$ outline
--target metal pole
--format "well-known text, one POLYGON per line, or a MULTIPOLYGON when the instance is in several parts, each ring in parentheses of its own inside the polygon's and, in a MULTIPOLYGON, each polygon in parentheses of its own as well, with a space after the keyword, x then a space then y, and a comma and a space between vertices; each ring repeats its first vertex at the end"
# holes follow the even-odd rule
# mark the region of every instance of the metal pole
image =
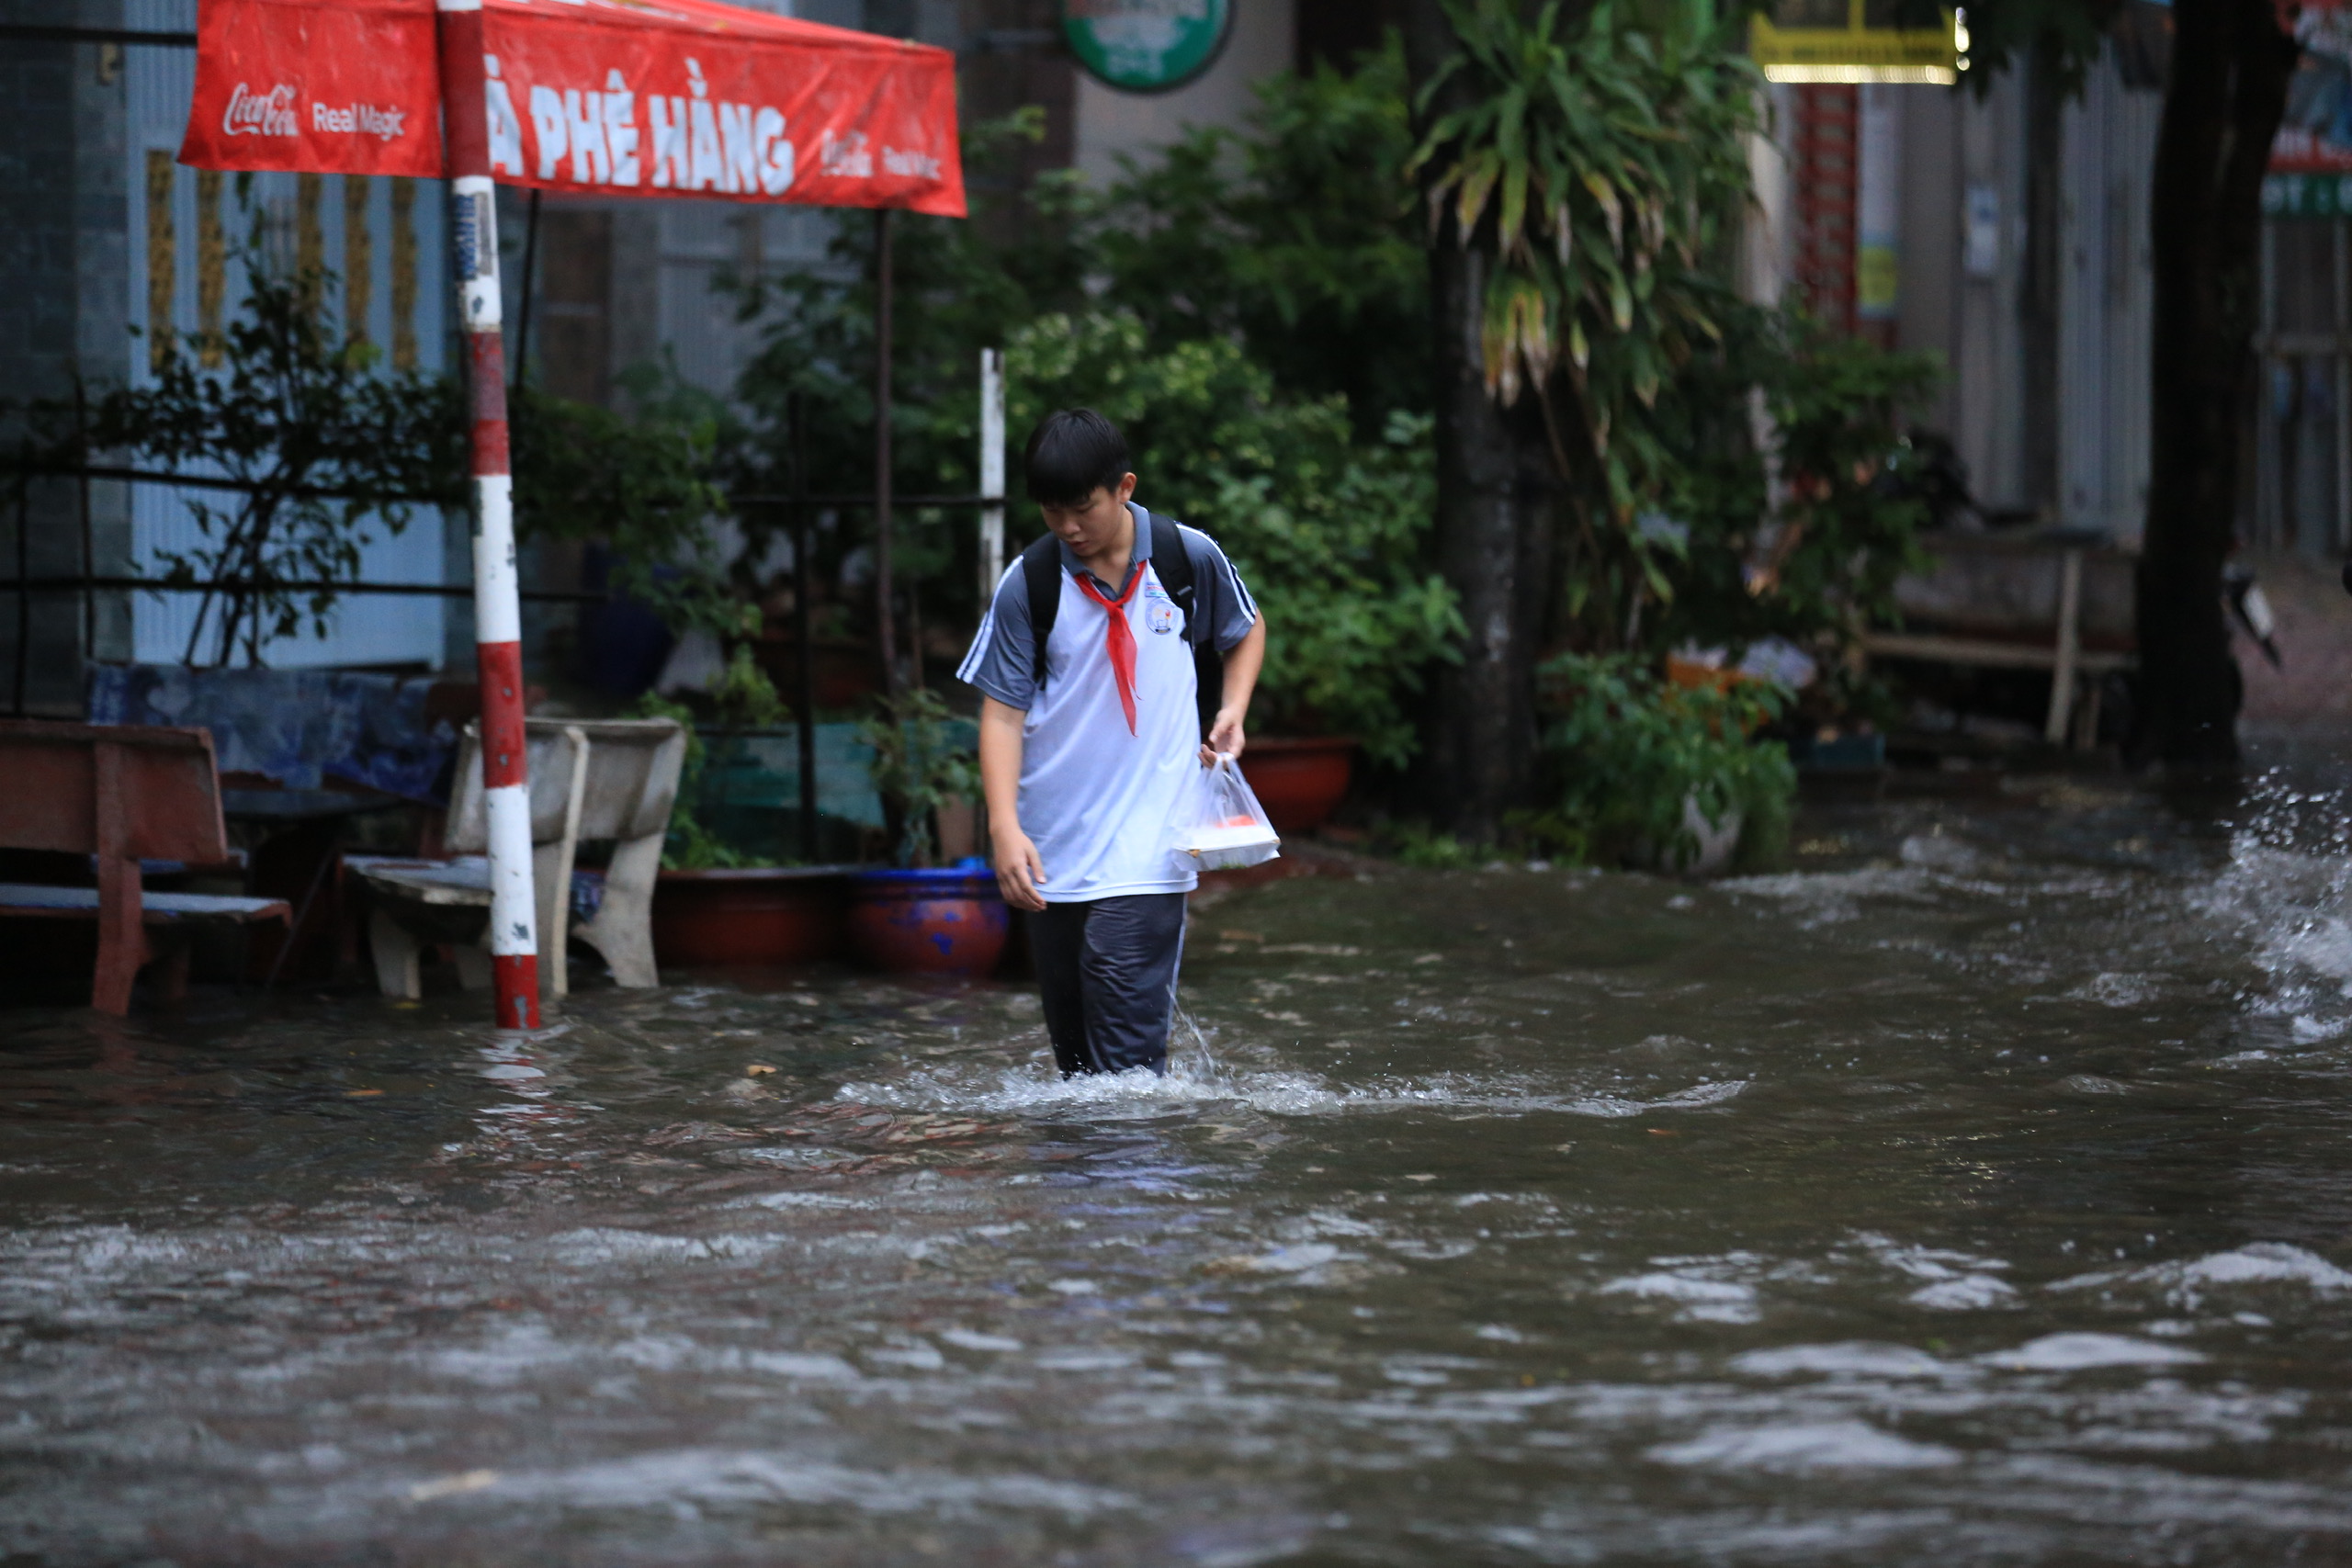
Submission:
POLYGON ((2284 536, 2281 466, 2282 425, 2278 417, 2274 384, 2274 361, 2278 310, 2276 273, 2277 225, 2265 218, 2260 235, 2258 318, 2256 363, 2259 384, 2256 419, 2257 443, 2255 534, 2257 546, 2292 547, 2284 536))
POLYGON ((85 388, 77 374, 74 384, 77 458, 86 469, 78 479, 81 570, 85 583, 81 595, 83 654, 85 662, 95 659, 96 642, 95 596, 87 581, 95 573, 90 476, 86 472, 88 452, 87 444, 85 388))
POLYGON ((473 477, 475 603, 481 716, 481 757, 492 890, 488 942, 492 957, 496 1022, 503 1028, 536 1029, 540 1021, 520 633, 493 185, 490 176, 481 0, 436 0, 444 129, 450 188, 454 270, 468 351, 470 468, 473 477))
POLYGON ((189 49, 197 49, 198 39, 195 32, 13 24, 0 24, 0 39, 26 41, 51 41, 189 49))
POLYGON ((919 692, 925 687, 922 622, 920 596, 920 571, 910 571, 907 582, 909 598, 907 607, 909 640, 908 656, 911 687, 919 692))
MULTIPOLYGON (((155 579, 126 574, 81 574, 64 573, 0 581, 0 588, 24 587, 35 592, 144 592, 152 594, 232 592, 242 594, 274 592, 311 593, 472 598, 476 590, 470 585, 347 581, 332 579, 284 579, 253 576, 188 580, 155 579)), ((519 590, 516 597, 525 602, 583 604, 610 603, 608 592, 557 590, 519 590)))
POLYGON ((519 314, 514 381, 518 386, 527 379, 536 270, 536 253, 538 236, 542 192, 535 188, 529 193, 523 263, 524 270, 519 302, 519 314))
POLYGON ((980 448, 978 456, 979 491, 984 500, 980 516, 978 560, 978 594, 983 614, 990 603, 1002 570, 1005 519, 1005 418, 1002 350, 988 347, 980 352, 980 448))
POLYGON ((787 409, 792 456, 792 518, 796 582, 794 620, 797 666, 799 791, 802 855, 806 863, 816 863, 820 852, 815 726, 815 682, 810 596, 813 558, 808 513, 805 402, 797 390, 789 395, 787 409))
POLYGON ((2333 224, 2333 325, 2335 340, 2335 547, 2339 555, 2352 547, 2352 256, 2347 256, 2347 243, 2352 241, 2352 227, 2340 218, 2333 224))
POLYGON ((29 483, 20 482, 16 548, 18 585, 13 685, 13 716, 21 718, 27 715, 27 679, 29 658, 29 617, 30 590, 24 585, 29 577, 28 545, 29 483))
POLYGON ((874 447, 876 528, 875 552, 877 628, 885 694, 895 700, 900 690, 893 601, 891 473, 891 375, 893 317, 893 272, 891 209, 880 208, 875 213, 876 285, 874 447))

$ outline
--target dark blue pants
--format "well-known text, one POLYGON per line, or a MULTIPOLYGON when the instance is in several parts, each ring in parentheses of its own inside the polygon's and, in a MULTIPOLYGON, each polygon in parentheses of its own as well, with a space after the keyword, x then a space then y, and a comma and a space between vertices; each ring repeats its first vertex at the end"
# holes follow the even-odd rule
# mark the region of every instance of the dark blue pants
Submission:
POLYGON ((1044 1011, 1057 1066, 1064 1076, 1148 1067, 1156 1073, 1165 1071, 1187 895, 1166 893, 1114 897, 1088 902, 1056 904, 1026 917, 1044 1011))

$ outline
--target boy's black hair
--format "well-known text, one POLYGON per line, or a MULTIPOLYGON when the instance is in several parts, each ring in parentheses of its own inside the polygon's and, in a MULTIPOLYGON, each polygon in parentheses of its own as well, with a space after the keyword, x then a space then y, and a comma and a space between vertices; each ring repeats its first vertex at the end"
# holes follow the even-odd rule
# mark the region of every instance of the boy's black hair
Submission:
POLYGON ((1086 502, 1097 487, 1115 492, 1130 464, 1129 449, 1121 433, 1107 418, 1091 409, 1057 410, 1040 421, 1029 436, 1024 454, 1025 491, 1032 502, 1046 505, 1077 506, 1086 502))

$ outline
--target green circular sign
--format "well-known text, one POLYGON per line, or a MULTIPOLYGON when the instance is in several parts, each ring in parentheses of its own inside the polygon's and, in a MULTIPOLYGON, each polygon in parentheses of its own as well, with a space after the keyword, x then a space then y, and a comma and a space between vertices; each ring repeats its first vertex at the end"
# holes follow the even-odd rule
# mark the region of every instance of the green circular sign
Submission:
POLYGON ((1215 62, 1231 28, 1232 0, 1062 0, 1063 32, 1077 59, 1091 74, 1116 89, 1144 93, 1166 91, 1195 80, 1215 62))

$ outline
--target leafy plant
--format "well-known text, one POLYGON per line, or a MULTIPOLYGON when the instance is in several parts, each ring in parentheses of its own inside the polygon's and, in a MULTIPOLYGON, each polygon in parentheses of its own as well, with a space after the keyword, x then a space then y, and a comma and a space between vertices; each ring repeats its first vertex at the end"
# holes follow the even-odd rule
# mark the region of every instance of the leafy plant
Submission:
POLYGON ((1487 862, 1492 852, 1475 844, 1464 844, 1454 836, 1432 831, 1424 821, 1403 821, 1386 824, 1374 840, 1376 847, 1406 865, 1422 869, 1443 870, 1471 869, 1487 862))
POLYGON ((1351 73, 1323 65, 1309 73, 1265 79, 1240 131, 1196 128, 1148 163, 1123 162, 1123 176, 1087 215, 1081 235, 1102 284, 1098 304, 1136 312, 1156 349, 1199 339, 1232 338, 1286 395, 1346 395, 1359 440, 1377 442, 1392 412, 1430 410, 1427 259, 1415 215, 1401 195, 1410 187, 1405 166, 1414 149, 1402 48, 1394 33, 1351 73))
MULTIPOLYGON (((699 818, 696 807, 703 798, 703 782, 709 764, 709 747, 698 727, 710 722, 728 729, 762 728, 778 725, 789 713, 767 674, 755 663, 750 641, 739 641, 720 677, 704 699, 702 708, 650 693, 639 696, 630 711, 638 716, 673 717, 685 727, 686 747, 662 862, 666 868, 683 870, 752 867, 774 863, 739 849, 699 818)), ((757 608, 738 605, 737 624, 730 628, 747 637, 757 628, 757 608)))
POLYGON ((1656 452, 1611 450, 1627 406, 1654 404, 1659 389, 1698 346, 1721 338, 1715 318, 1725 292, 1704 266, 1721 222, 1749 189, 1743 136, 1754 129, 1757 76, 1738 48, 1732 24, 1702 30, 1644 27, 1632 8, 1606 0, 1572 20, 1551 0, 1531 17, 1515 0, 1446 0, 1460 48, 1422 92, 1426 107, 1461 78, 1461 103, 1436 117, 1406 172, 1433 166, 1427 190, 1433 237, 1446 215, 1460 244, 1486 250, 1494 264, 1485 292, 1484 362, 1488 393, 1508 407, 1527 389, 1543 403, 1564 477, 1572 477, 1571 434, 1553 408, 1555 375, 1573 388, 1583 446, 1600 463, 1610 501, 1627 507, 1656 452))
MULTIPOLYGON (((101 454, 160 470, 215 475, 236 483, 233 502, 183 492, 204 543, 160 556, 165 581, 188 585, 226 580, 232 586, 203 589, 183 658, 225 663, 239 651, 259 664, 269 643, 309 626, 323 636, 342 582, 355 581, 370 537, 402 533, 416 504, 462 508, 469 497, 463 390, 449 378, 387 369, 378 348, 336 328, 340 279, 326 268, 285 275, 257 239, 241 252, 249 290, 237 316, 217 337, 175 336, 165 345, 150 385, 107 388, 81 412, 71 400, 43 400, 26 410, 33 434, 17 459, 26 471, 88 463, 101 454)), ((617 586, 653 604, 673 626, 733 630, 741 615, 708 557, 709 521, 726 506, 713 469, 718 421, 710 404, 639 378, 633 416, 553 397, 524 384, 509 392, 516 523, 523 538, 595 539, 615 551, 617 586)))
POLYGON ((896 700, 877 697, 874 715, 859 725, 858 735, 873 751, 869 771, 883 803, 897 864, 926 867, 937 858, 933 812, 949 801, 976 799, 980 790, 976 754, 950 739, 947 728, 953 717, 939 694, 926 688, 903 692, 896 700))
MULTIPOLYGON (((1546 537, 1521 545, 1558 561, 1566 614, 1582 645, 1627 647, 1639 629, 1645 600, 1672 596, 1672 550, 1637 522, 1672 485, 1684 455, 1652 412, 1695 359, 1718 352, 1735 300, 1722 254, 1750 188, 1744 139, 1755 128, 1759 80, 1743 48, 1738 15, 1700 24, 1690 10, 1607 0, 1577 12, 1552 0, 1532 10, 1515 0, 1443 0, 1459 47, 1424 88, 1419 103, 1430 124, 1408 167, 1423 178, 1433 243, 1451 242, 1482 258, 1480 360, 1489 398, 1507 410, 1532 392, 1565 506, 1557 548, 1548 518, 1520 525, 1546 537)), ((1527 643, 1542 634, 1532 624, 1516 634, 1527 643)))
POLYGON ((1420 563, 1434 506, 1430 418, 1393 412, 1380 446, 1351 446, 1343 442, 1345 410, 1336 398, 1276 409, 1229 444, 1209 502, 1194 513, 1198 525, 1219 534, 1269 616, 1270 644, 1259 722, 1264 728, 1354 735, 1374 762, 1401 768, 1416 748, 1410 705, 1433 664, 1454 657, 1462 625, 1450 587, 1420 563))
MULTIPOLYGON (((740 728, 763 728, 777 726, 789 716, 791 712, 776 690, 769 674, 756 663, 750 640, 739 641, 710 695, 718 723, 740 728)), ((747 619, 755 620, 759 612, 753 606, 743 606, 747 619)))
POLYGON ((699 820, 695 811, 708 759, 708 747, 697 730, 697 716, 690 706, 648 693, 638 698, 629 712, 635 716, 673 718, 684 728, 685 750, 664 847, 662 867, 672 870, 740 869, 766 863, 734 848, 699 820))
POLYGON ((317 267, 289 276, 273 268, 257 243, 243 252, 251 288, 242 313, 215 338, 175 337, 162 346, 150 384, 106 389, 79 415, 71 400, 45 400, 28 411, 37 435, 24 457, 29 467, 81 465, 104 455, 140 467, 220 476, 241 488, 182 492, 203 542, 183 550, 158 552, 165 581, 202 587, 182 658, 224 665, 239 653, 259 665, 270 642, 310 627, 323 637, 339 593, 332 584, 356 580, 363 550, 376 532, 395 536, 405 530, 413 503, 459 499, 461 409, 454 388, 414 373, 385 371, 374 346, 337 333, 332 306, 340 292, 336 275, 317 267))
POLYGON ((1610 862, 1648 856, 1668 866, 1689 863, 1700 846, 1686 817, 1686 800, 1712 829, 1736 811, 1770 820, 1792 797, 1797 781, 1784 747, 1750 738, 1785 709, 1786 694, 1768 683, 1742 682, 1724 689, 1672 687, 1634 656, 1566 654, 1547 662, 1542 673, 1567 694, 1560 714, 1541 737, 1553 786, 1548 807, 1517 816, 1512 825, 1562 859, 1610 862))
POLYGON ((711 522, 729 509, 715 467, 720 417, 715 410, 687 396, 641 397, 631 415, 553 396, 524 383, 510 392, 516 522, 523 537, 590 541, 605 545, 613 555, 615 585, 652 606, 674 630, 698 626, 723 634, 739 630, 741 607, 729 593, 719 565, 710 557, 711 522))
POLYGON ((1781 637, 1813 651, 1825 673, 1825 704, 1842 709, 1868 700, 1853 656, 1866 628, 1897 623, 1896 580, 1927 564, 1917 536, 1930 519, 1919 471, 1927 461, 1904 433, 1901 412, 1928 392, 1939 371, 1928 355, 1889 352, 1829 331, 1792 312, 1743 307, 1728 317, 1725 349, 1689 367, 1653 416, 1660 434, 1688 455, 1662 491, 1658 512, 1686 530, 1663 564, 1668 588, 1641 643, 1654 649, 1690 641, 1737 649, 1762 637, 1781 637), (1751 389, 1770 423, 1770 449, 1759 451, 1749 419, 1751 389), (1781 478, 1777 503, 1768 481, 1768 457, 1781 478))

